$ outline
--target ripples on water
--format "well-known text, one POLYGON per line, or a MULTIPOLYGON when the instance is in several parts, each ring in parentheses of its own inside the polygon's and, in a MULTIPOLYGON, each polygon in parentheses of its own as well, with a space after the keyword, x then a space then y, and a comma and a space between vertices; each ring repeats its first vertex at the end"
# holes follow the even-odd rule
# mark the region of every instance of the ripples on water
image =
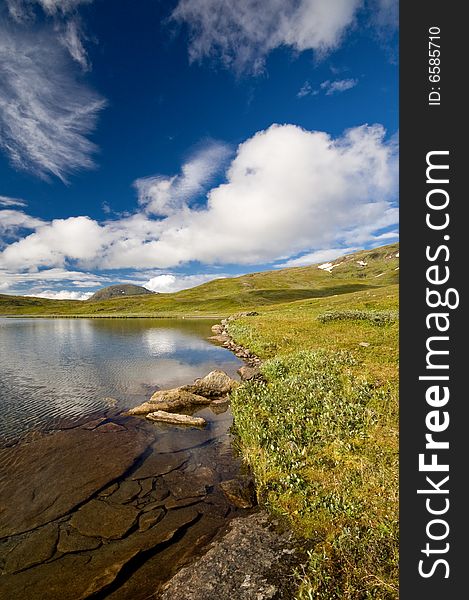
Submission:
POLYGON ((122 410, 146 400, 157 388, 163 389, 189 382, 215 368, 221 368, 233 375, 240 362, 228 350, 212 345, 206 339, 213 321, 200 320, 126 319, 0 319, 0 406, 2 417, 0 424, 0 445, 5 445, 30 431, 58 428, 76 423, 81 418, 105 413, 110 407, 109 397, 117 400, 116 410, 122 410))

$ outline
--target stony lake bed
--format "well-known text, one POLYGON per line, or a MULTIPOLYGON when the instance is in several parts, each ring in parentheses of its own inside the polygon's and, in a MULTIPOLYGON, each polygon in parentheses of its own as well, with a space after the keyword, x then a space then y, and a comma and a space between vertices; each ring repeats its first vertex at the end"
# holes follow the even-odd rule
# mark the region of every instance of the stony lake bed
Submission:
MULTIPOLYGON (((88 598, 139 599, 160 597, 163 585, 185 564, 206 549, 209 542, 224 532, 233 517, 252 514, 249 501, 242 510, 223 489, 224 484, 242 479, 241 464, 232 449, 232 414, 226 401, 196 408, 189 412, 206 420, 205 428, 181 427, 148 421, 143 417, 126 415, 122 409, 148 398, 144 394, 111 403, 109 395, 99 408, 90 398, 91 410, 83 415, 70 414, 48 421, 39 419, 40 427, 30 428, 16 437, 6 436, 0 452, 1 469, 0 480, 0 597, 12 600, 71 600, 88 598)), ((161 379, 182 384, 190 384, 187 373, 202 375, 219 361, 233 375, 242 363, 224 348, 217 347, 206 340, 210 331, 209 324, 182 325, 182 334, 177 325, 112 323, 105 331, 106 341, 99 340, 101 350, 111 341, 111 369, 105 368, 103 374, 118 373, 115 346, 122 348, 122 336, 136 346, 141 338, 148 339, 150 326, 154 340, 164 340, 165 345, 152 362, 160 365, 161 379), (188 339, 196 350, 183 361, 176 354, 188 339), (173 373, 168 374, 168 364, 175 360, 173 373), (175 331, 172 344, 167 341, 175 331)), ((40 371, 41 357, 37 353, 37 334, 31 349, 34 369, 27 375, 36 400, 38 385, 52 375, 40 371)), ((68 343, 75 326, 50 321, 39 326, 44 342, 59 331, 66 332, 66 339, 54 340, 57 345, 68 343)), ((79 343, 84 324, 75 322, 79 343)), ((10 385, 17 375, 9 364, 10 385)), ((80 368, 90 364, 86 355, 81 358, 80 368)), ((27 331, 21 319, 20 342, 27 331)), ((46 399, 53 394, 53 389, 44 391, 46 399)), ((59 367, 57 376, 62 382, 64 377, 59 367)), ((270 544, 267 529, 263 541, 270 544)), ((145 365, 152 358, 145 355, 145 365)), ((116 390, 110 384, 108 393, 116 390)), ((70 360, 63 367, 70 368, 70 360)))

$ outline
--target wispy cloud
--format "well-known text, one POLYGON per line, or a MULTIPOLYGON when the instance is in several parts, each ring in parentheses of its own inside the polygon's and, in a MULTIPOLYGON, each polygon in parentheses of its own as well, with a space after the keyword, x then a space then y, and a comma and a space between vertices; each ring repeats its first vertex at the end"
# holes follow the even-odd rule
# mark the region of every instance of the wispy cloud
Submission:
POLYGON ((322 55, 334 49, 339 45, 346 30, 354 22, 356 11, 362 5, 362 0, 269 0, 263 3, 256 0, 239 0, 235 2, 228 0, 180 0, 172 16, 174 20, 187 24, 190 35, 189 56, 191 61, 199 61, 205 58, 219 58, 225 66, 234 68, 238 73, 245 72, 259 73, 263 70, 267 55, 276 48, 286 46, 297 52, 313 50, 322 55))
POLYGON ((318 91, 313 89, 309 81, 306 81, 300 89, 297 94, 297 98, 302 98, 309 95, 315 95, 319 92, 318 91))
POLYGON ((344 92, 355 87, 358 83, 358 79, 352 78, 347 79, 337 80, 326 80, 320 84, 320 88, 324 91, 326 95, 331 95, 344 92))
POLYGON ((6 0, 8 10, 11 17, 18 22, 24 22, 34 18, 34 6, 40 7, 47 14, 51 16, 66 15, 75 11, 81 5, 93 3, 93 0, 6 0))
POLYGON ((87 53, 83 43, 83 34, 80 21, 78 18, 72 18, 61 27, 59 27, 59 39, 69 53, 73 60, 77 62, 84 71, 90 70, 90 66, 87 53))
POLYGON ((331 80, 326 80, 321 83, 317 89, 313 88, 309 81, 305 82, 297 94, 297 98, 302 98, 310 95, 314 96, 323 93, 328 96, 344 92, 355 87, 358 83, 358 79, 354 78, 347 78, 349 79, 331 80))
POLYGON ((7 207, 24 207, 28 204, 23 200, 18 198, 13 198, 5 196, 0 195, 0 206, 7 207))
POLYGON ((225 167, 232 152, 231 148, 226 144, 219 142, 212 141, 196 152, 182 165, 180 174, 172 176, 155 175, 139 179, 134 184, 138 192, 139 203, 147 213, 163 216, 168 216, 179 210, 193 198, 207 190, 207 186, 212 182, 214 177, 225 167))
POLYGON ((0 25, 0 143, 15 168, 28 171, 42 178, 54 175, 63 181, 73 172, 94 167, 92 156, 98 148, 86 137, 94 129, 99 111, 105 106, 105 100, 71 75, 67 55, 56 38, 49 30, 31 32, 22 28, 13 29, 0 25))

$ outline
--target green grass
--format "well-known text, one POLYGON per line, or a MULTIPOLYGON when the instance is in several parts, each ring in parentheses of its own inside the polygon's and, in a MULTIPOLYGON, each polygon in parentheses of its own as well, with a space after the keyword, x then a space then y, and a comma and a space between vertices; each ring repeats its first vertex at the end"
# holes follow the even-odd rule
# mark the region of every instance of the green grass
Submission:
POLYGON ((229 330, 234 339, 265 359, 262 369, 266 383, 256 381, 244 384, 232 395, 232 404, 241 450, 256 479, 259 498, 274 514, 283 518, 303 539, 308 552, 308 561, 297 573, 299 584, 298 600, 323 599, 352 600, 377 598, 381 600, 397 598, 398 560, 398 361, 397 285, 392 285, 376 290, 367 290, 332 298, 311 300, 265 309, 257 316, 230 321, 229 330), (347 317, 320 321, 325 312, 347 317))
POLYGON ((236 312, 313 298, 323 298, 365 290, 380 289, 398 281, 398 259, 395 255, 399 246, 395 244, 368 251, 364 251, 339 259, 331 274, 314 266, 291 268, 250 274, 235 278, 218 279, 194 288, 175 293, 124 297, 98 301, 49 300, 16 296, 0 295, 0 316, 67 316, 90 317, 123 317, 216 316, 226 316, 236 312), (361 260, 368 263, 365 268, 357 263, 361 260))

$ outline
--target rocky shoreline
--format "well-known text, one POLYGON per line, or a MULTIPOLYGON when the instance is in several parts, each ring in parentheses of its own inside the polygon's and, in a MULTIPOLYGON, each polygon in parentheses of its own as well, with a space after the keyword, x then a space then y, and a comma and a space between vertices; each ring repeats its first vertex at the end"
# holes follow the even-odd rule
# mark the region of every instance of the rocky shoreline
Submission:
MULTIPOLYGON (((115 600, 142 600, 149 598, 188 600, 229 598, 233 600, 292 598, 289 563, 296 558, 291 535, 278 532, 265 512, 256 507, 255 490, 250 478, 240 474, 240 461, 233 457, 229 431, 232 421, 226 396, 239 384, 223 372, 216 370, 190 384, 169 390, 159 390, 145 403, 120 415, 95 419, 66 430, 36 436, 22 444, 1 450, 2 471, 0 478, 0 596, 13 600, 85 600, 89 598, 109 598, 115 600), (179 427, 172 427, 164 422, 176 423, 179 427)), ((212 340, 230 350, 247 363, 238 370, 242 380, 259 377, 260 359, 230 339, 226 326, 235 315, 212 327, 212 340)))

